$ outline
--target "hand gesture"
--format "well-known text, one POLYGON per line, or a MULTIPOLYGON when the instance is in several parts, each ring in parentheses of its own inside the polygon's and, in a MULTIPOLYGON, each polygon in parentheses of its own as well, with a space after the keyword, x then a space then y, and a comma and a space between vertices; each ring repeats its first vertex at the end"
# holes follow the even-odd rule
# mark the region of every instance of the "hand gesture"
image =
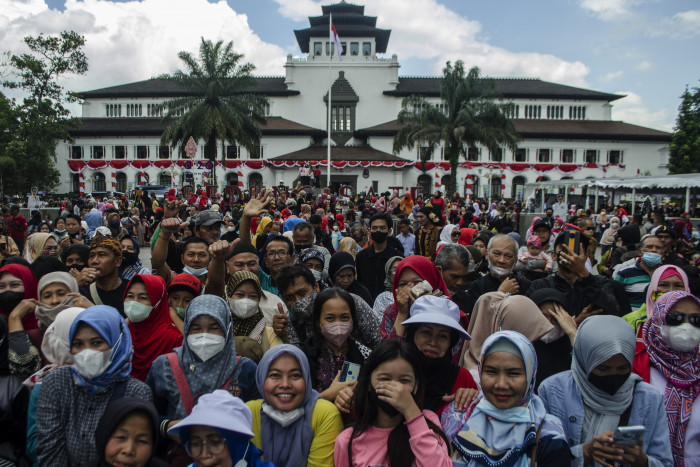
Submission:
POLYGON ((590 274, 586 268, 586 263, 587 257, 582 249, 578 255, 571 250, 570 250, 567 245, 562 245, 562 250, 560 250, 559 255, 562 259, 566 260, 566 265, 569 270, 574 273, 580 278, 586 277, 590 274))
POLYGON ((464 411, 473 401, 477 396, 479 392, 477 389, 471 388, 458 388, 456 392, 451 395, 443 396, 443 401, 448 402, 454 401, 454 408, 457 410, 464 411))
POLYGON ((165 200, 163 207, 163 219, 173 218, 178 217, 180 204, 177 200, 173 201, 169 201, 165 200))
POLYGON ((568 313, 560 304, 555 302, 554 305, 554 309, 550 312, 552 317, 555 319, 559 326, 569 338, 573 347, 574 340, 577 329, 577 325, 574 317, 568 314, 568 313))
POLYGON ((351 381, 351 382, 339 382, 341 371, 338 371, 333 381, 329 387, 321 394, 324 399, 334 402, 338 394, 342 389, 347 388, 353 387, 356 383, 351 381))
POLYGON ((338 410, 342 413, 350 414, 353 408, 354 404, 354 386, 352 387, 345 388, 339 391, 335 400, 335 405, 338 410))
POLYGON ((498 292, 514 295, 519 292, 519 284, 515 278, 508 278, 503 281, 499 287, 498 292))
POLYGON ((622 456, 625 451, 618 446, 613 445, 612 431, 605 431, 583 445, 584 464, 588 464, 594 461, 599 463, 604 467, 614 467, 615 461, 620 463, 624 460, 622 456))
POLYGON ((283 338, 287 336, 288 322, 288 317, 283 308, 282 303, 278 303, 277 307, 279 313, 273 316, 273 329, 275 333, 279 336, 283 338))
POLYGON ((620 464, 630 464, 634 467, 643 467, 648 465, 648 458, 646 454, 643 449, 643 440, 640 440, 637 445, 631 446, 625 446, 613 444, 614 447, 621 448, 624 452, 622 455, 623 462, 620 464))
POLYGON ((35 299, 23 299, 12 311, 9 318, 15 318, 19 320, 23 319, 26 315, 35 310, 38 305, 40 305, 39 301, 35 299))
POLYGON ((598 314, 604 311, 602 308, 593 309, 595 305, 594 304, 590 304, 582 310, 580 314, 575 317, 575 320, 577 327, 587 318, 598 314))
POLYGON ((85 297, 79 293, 71 292, 66 295, 66 297, 75 297, 71 304, 72 307, 87 308, 95 305, 85 297))
POLYGON ((410 311, 410 307, 415 300, 411 292, 411 285, 407 284, 406 286, 402 287, 397 290, 396 297, 398 308, 398 313, 404 316, 408 316, 410 311))
POLYGON ((233 243, 229 244, 229 242, 225 240, 218 240, 210 245, 208 250, 212 258, 226 258, 230 254, 233 249, 234 245, 233 243))
POLYGON ((172 217, 174 218, 163 219, 160 225, 161 231, 165 234, 169 236, 177 232, 182 228, 188 227, 189 222, 180 223, 180 220, 176 217, 172 217))
POLYGON ((269 203, 272 201, 271 190, 262 189, 259 195, 255 195, 254 191, 251 191, 251 199, 245 206, 242 215, 249 218, 257 217, 263 213, 268 212, 269 203))
POLYGON ((80 287, 90 284, 96 280, 99 275, 99 271, 93 268, 86 267, 82 269, 76 279, 80 287))
POLYGON ((421 411, 416 404, 413 395, 405 385, 394 381, 381 381, 375 387, 379 399, 389 403, 404 416, 404 420, 410 420, 421 414, 421 411))

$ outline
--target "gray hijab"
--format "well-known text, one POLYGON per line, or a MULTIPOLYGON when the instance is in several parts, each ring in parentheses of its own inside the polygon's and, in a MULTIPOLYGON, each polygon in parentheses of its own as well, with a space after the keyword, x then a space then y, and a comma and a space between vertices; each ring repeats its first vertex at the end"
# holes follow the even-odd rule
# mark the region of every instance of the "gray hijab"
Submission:
POLYGON ((600 315, 587 318, 578 328, 574 345, 571 371, 577 387, 580 392, 585 411, 581 442, 585 443, 603 431, 614 429, 618 424, 620 416, 632 402, 635 384, 641 378, 632 372, 628 378, 615 394, 611 395, 599 389, 589 382, 588 377, 593 369, 616 354, 622 354, 632 367, 635 353, 635 336, 632 327, 624 320, 616 316, 600 315))
POLYGON ((389 272, 392 266, 395 261, 400 261, 405 258, 401 256, 395 256, 388 259, 385 265, 385 278, 384 285, 388 291, 393 291, 393 277, 390 281, 390 276, 389 272))

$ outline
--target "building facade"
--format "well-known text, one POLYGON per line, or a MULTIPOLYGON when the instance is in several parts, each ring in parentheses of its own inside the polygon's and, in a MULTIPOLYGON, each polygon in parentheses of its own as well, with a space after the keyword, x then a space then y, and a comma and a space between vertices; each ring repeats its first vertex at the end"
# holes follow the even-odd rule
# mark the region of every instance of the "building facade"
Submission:
MULTIPOLYGON (((420 163, 421 148, 392 153, 393 138, 398 129, 397 117, 404 97, 419 94, 440 109, 440 77, 400 77, 398 56, 386 58, 391 31, 376 28, 376 17, 365 16, 363 6, 341 3, 322 7, 322 16, 309 17, 309 28, 294 31, 302 57, 287 56, 284 77, 258 77, 259 86, 249 91, 268 97, 267 119, 260 147, 251 152, 237 145, 219 144, 216 164, 203 159, 204 140, 197 142, 197 152, 192 160, 159 142, 165 126, 154 107, 170 98, 187 94, 167 81, 154 79, 83 92, 82 126, 72 132, 74 144, 62 143, 57 150, 62 192, 77 192, 82 182, 86 191, 126 191, 141 184, 184 186, 210 183, 210 168, 216 171, 219 190, 228 184, 246 189, 252 186, 294 185, 301 163, 320 165, 324 186, 326 181, 328 88, 331 81, 331 184, 352 186, 354 190, 381 192, 391 189, 429 191, 447 184, 451 169, 440 147, 425 165, 420 163), (329 14, 344 46, 340 61, 328 36, 329 14)), ((456 182, 460 193, 493 198, 516 198, 522 196, 524 185, 541 179, 600 178, 608 176, 661 175, 667 173, 669 133, 612 120, 612 103, 623 96, 531 79, 492 79, 503 100, 513 104, 510 116, 522 139, 516 152, 505 148, 493 155, 485 148, 472 148, 458 168, 456 182)))

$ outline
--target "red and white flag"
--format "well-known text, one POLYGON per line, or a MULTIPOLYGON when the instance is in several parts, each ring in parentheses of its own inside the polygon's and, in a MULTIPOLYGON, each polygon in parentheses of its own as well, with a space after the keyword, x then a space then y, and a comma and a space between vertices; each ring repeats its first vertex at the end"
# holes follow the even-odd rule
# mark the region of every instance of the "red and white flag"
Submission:
POLYGON ((342 44, 341 44, 339 36, 332 21, 332 17, 331 16, 330 23, 330 40, 335 43, 336 48, 338 57, 341 61, 342 60, 341 55, 342 57, 343 49, 342 44))

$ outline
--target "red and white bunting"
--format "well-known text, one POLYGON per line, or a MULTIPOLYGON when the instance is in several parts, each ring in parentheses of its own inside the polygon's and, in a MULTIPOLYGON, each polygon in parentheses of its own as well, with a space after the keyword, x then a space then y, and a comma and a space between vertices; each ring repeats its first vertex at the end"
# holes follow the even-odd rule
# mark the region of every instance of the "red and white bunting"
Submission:
POLYGON ((85 191, 85 184, 84 180, 83 173, 81 170, 78 175, 79 175, 79 192, 81 199, 84 195, 85 191))
POLYGON ((435 190, 436 189, 440 189, 441 185, 440 176, 439 172, 436 170, 434 174, 435 183, 434 181, 435 190))
POLYGON ((501 186, 501 198, 504 199, 505 195, 506 186, 505 183, 506 176, 505 174, 501 174, 502 183, 501 186))
POLYGON ((466 194, 469 195, 473 195, 473 189, 474 181, 472 173, 468 173, 467 177, 467 181, 466 194))
POLYGON ((145 172, 141 171, 140 174, 140 184, 141 186, 145 186, 147 183, 146 175, 145 172))
POLYGON ((238 182, 237 184, 239 188, 240 189, 244 189, 244 179, 243 174, 241 170, 238 170, 237 173, 238 178, 238 182))
POLYGON ((111 172, 111 179, 112 191, 115 192, 116 192, 117 181, 116 178, 116 172, 117 171, 113 170, 111 172))

